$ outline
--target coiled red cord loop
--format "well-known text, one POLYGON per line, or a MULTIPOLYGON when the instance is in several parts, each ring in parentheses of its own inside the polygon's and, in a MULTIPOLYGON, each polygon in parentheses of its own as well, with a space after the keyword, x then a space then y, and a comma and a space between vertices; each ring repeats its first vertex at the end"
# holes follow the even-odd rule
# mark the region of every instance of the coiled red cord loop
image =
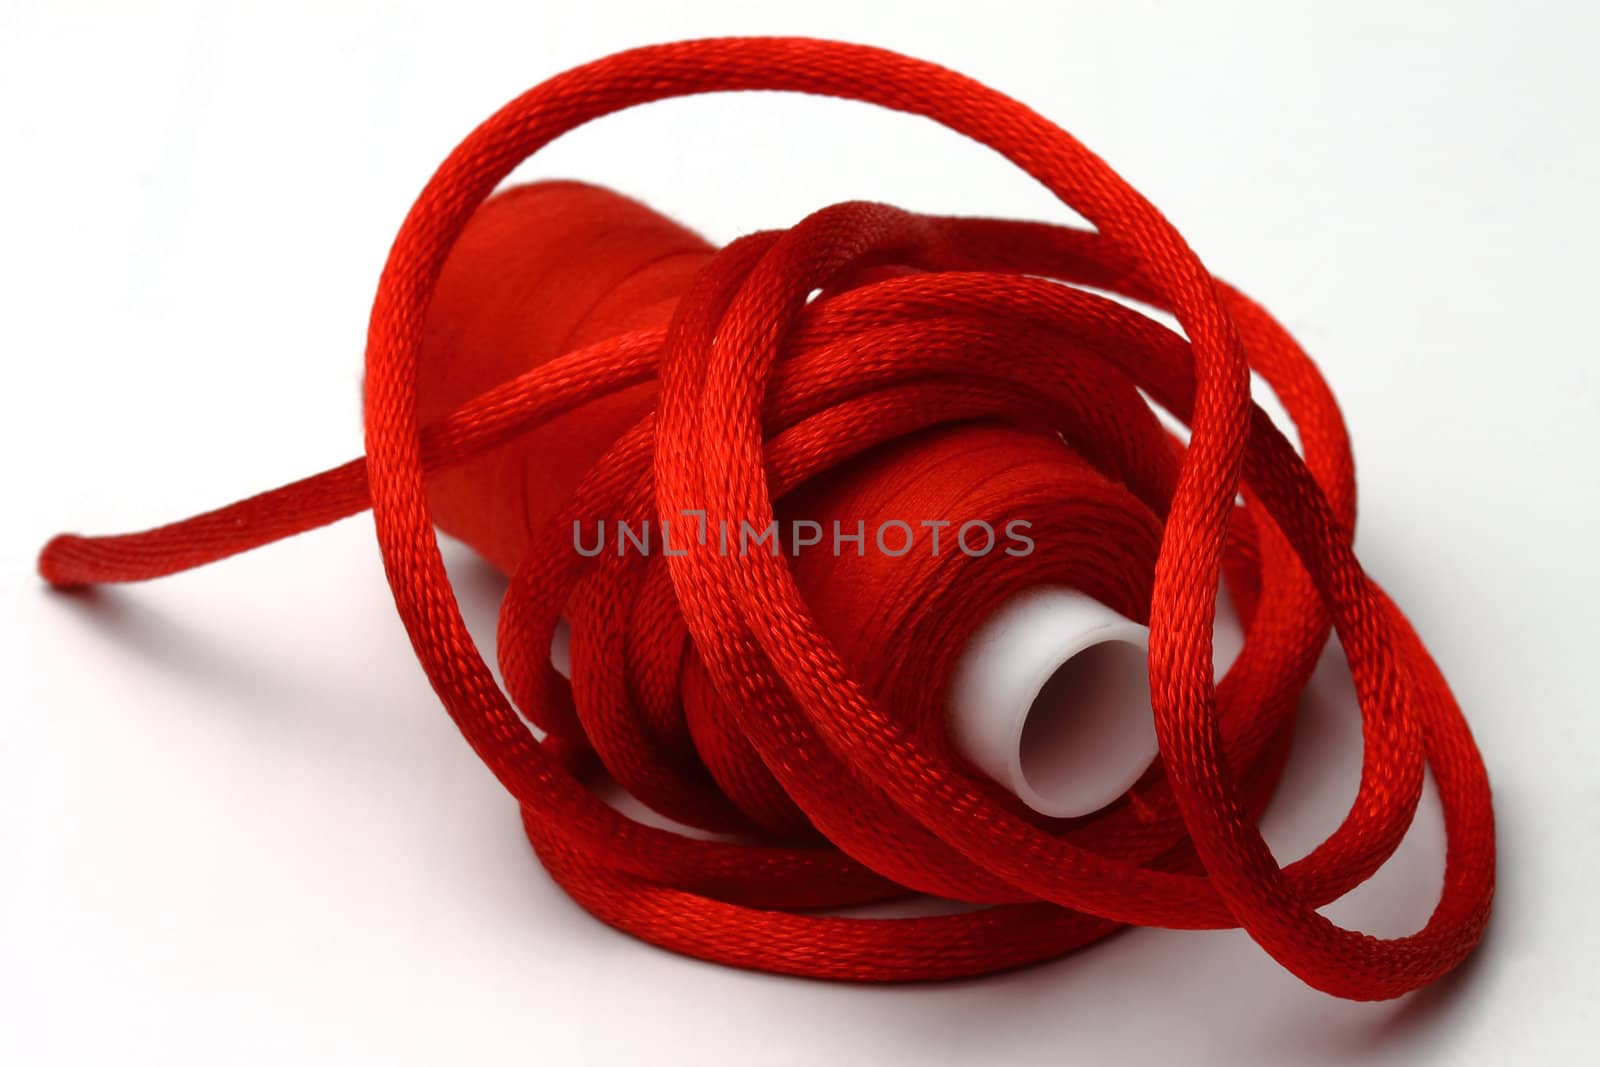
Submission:
POLYGON ((57 538, 41 557, 41 572, 58 585, 148 578, 218 558, 371 506, 394 599, 424 670, 465 737, 522 805, 528 834, 550 872, 596 916, 655 943, 716 961, 796 974, 865 980, 929 979, 981 973, 1057 955, 1128 923, 1183 928, 1240 926, 1305 982, 1341 997, 1396 997, 1451 970, 1480 939, 1493 893, 1493 821, 1485 769, 1449 689, 1410 626, 1351 554, 1355 492, 1348 440, 1331 395, 1308 358, 1262 309, 1212 277, 1166 220, 1076 140, 1021 105, 955 73, 878 49, 803 39, 723 39, 636 49, 564 73, 518 98, 473 132, 432 176, 398 233, 375 298, 367 344, 366 459, 174 526, 114 539, 57 538), (959 573, 929 595, 973 618, 1010 587, 1066 574, 1149 621, 1151 686, 1162 764, 1124 801, 1091 818, 1061 825, 1030 816, 952 756, 934 724, 905 715, 893 695, 938 672, 963 634, 932 611, 906 613, 895 633, 844 649, 809 606, 788 560, 697 547, 659 562, 563 552, 572 520, 705 514, 707 522, 767 526, 781 497, 847 459, 937 426, 973 420, 1052 426, 1082 459, 1059 520, 1119 532, 981 582, 959 573), (424 428, 417 415, 418 352, 431 297, 452 246, 480 204, 529 154, 591 118, 664 97, 748 88, 851 98, 931 118, 1002 153, 1092 223, 1092 232, 1021 223, 919 217, 876 204, 837 204, 785 232, 754 235, 725 248, 700 272, 667 329, 627 332, 544 364, 424 428), (501 617, 501 665, 515 708, 470 640, 445 573, 425 496, 425 476, 655 373, 661 389, 657 411, 614 444, 516 570, 501 617), (1365 757, 1357 798, 1339 828, 1309 855, 1280 869, 1254 825, 1282 766, 1294 705, 1332 625, 1347 653, 1361 705, 1365 757), (1412 936, 1385 941, 1335 926, 1315 910, 1365 880, 1396 848, 1418 804, 1425 764, 1438 784, 1449 842, 1443 893, 1428 924, 1412 936), (596 755, 610 774, 664 813, 744 839, 698 840, 624 818, 585 785, 596 755), (987 906, 957 915, 862 920, 803 912, 888 898, 909 888, 987 906), (1221 683, 1213 685, 1212 620, 1225 575, 1247 625, 1246 647, 1221 683), (1249 398, 1252 368, 1280 395, 1302 440, 1303 459, 1249 398), (543 653, 563 612, 574 624, 572 687, 551 672, 543 653), (1114 302, 1060 281, 1119 292, 1172 312, 1189 340, 1114 302), (1136 389, 1190 424, 1187 448, 1171 443, 1136 389), (549 733, 541 743, 517 709, 549 733))

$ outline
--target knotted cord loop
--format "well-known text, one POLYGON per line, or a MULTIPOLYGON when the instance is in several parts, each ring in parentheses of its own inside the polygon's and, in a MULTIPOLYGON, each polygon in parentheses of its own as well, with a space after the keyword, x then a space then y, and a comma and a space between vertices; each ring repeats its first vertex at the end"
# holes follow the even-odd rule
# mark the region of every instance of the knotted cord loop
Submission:
POLYGON ((794 974, 861 980, 934 979, 982 973, 1054 956, 1127 925, 1242 928, 1309 985, 1351 999, 1394 997, 1447 973, 1479 942, 1493 894, 1493 820, 1483 763, 1446 684, 1408 623, 1352 555, 1355 489, 1348 437, 1330 392, 1309 359, 1263 309, 1210 275, 1163 216, 1073 138, 1018 103, 945 69, 870 47, 778 38, 697 41, 632 50, 568 71, 511 102, 452 151, 418 198, 397 235, 374 300, 366 352, 366 458, 173 526, 116 538, 59 537, 44 549, 39 570, 56 585, 144 579, 199 565, 372 507, 393 597, 423 669, 464 736, 522 806, 527 833, 549 871, 593 914, 646 940, 709 960, 794 974), (481 203, 529 155, 583 122, 654 99, 728 90, 780 90, 849 98, 931 118, 1002 153, 1090 222, 1092 231, 1025 223, 926 217, 862 202, 826 207, 790 230, 742 238, 710 259, 666 328, 627 331, 545 363, 424 426, 417 415, 418 353, 433 292, 454 243, 481 203), (1052 495, 1027 502, 1063 533, 1037 557, 1000 574, 963 561, 903 582, 910 593, 857 635, 832 632, 805 592, 816 585, 783 557, 727 555, 697 541, 669 559, 585 558, 570 552, 569 527, 587 518, 668 519, 700 511, 710 523, 768 525, 785 497, 863 455, 938 427, 976 423, 1049 428, 1071 445, 1052 495), (976 617, 1002 593, 1047 578, 1070 581, 1150 626, 1151 693, 1162 761, 1125 800, 1090 818, 1058 823, 1031 815, 951 754, 927 694, 966 632, 948 619, 976 617), (542 531, 513 576, 499 624, 504 694, 469 636, 443 568, 424 480, 571 410, 659 375, 660 403, 591 469, 555 527, 542 531), (1280 869, 1255 825, 1284 761, 1295 705, 1331 628, 1344 646, 1360 700, 1365 753, 1358 795, 1339 828, 1310 854, 1280 869), (1438 786, 1449 841, 1442 898, 1421 932, 1387 941, 1337 927, 1315 910, 1364 881, 1395 850, 1416 809, 1426 765, 1438 786), (983 906, 951 915, 874 920, 811 913, 889 898, 911 889, 983 906), (590 790, 599 766, 658 811, 721 836, 688 837, 626 818, 590 790), (1213 685, 1212 622, 1224 577, 1247 627, 1244 649, 1221 682, 1213 685), (1302 442, 1303 458, 1249 398, 1252 369, 1281 397, 1302 442), (572 685, 553 674, 544 653, 563 614, 574 629, 572 685), (1111 291, 1172 312, 1185 337, 1082 286, 1111 291), (1139 391, 1190 425, 1186 448, 1164 433, 1139 391))

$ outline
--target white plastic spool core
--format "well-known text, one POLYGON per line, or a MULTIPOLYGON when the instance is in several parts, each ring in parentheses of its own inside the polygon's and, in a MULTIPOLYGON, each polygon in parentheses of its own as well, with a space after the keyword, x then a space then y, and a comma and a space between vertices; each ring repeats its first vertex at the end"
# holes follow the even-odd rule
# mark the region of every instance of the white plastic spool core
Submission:
POLYGON ((949 689, 949 731, 956 748, 969 761, 1040 814, 1061 818, 1087 815, 1115 801, 1142 776, 1158 754, 1149 695, 1148 630, 1089 597, 1065 587, 1042 587, 1017 594, 978 627, 957 660, 949 689))

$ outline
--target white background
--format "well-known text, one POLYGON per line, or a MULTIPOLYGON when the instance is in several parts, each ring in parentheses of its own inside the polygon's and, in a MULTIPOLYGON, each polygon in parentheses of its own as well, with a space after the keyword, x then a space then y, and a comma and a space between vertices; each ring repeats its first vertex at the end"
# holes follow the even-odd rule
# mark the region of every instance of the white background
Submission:
MULTIPOLYGON (((1594 1062, 1600 836, 1595 600, 1600 486, 1593 306, 1597 286, 1596 9, 1587 3, 848 3, 430 4, 64 4, 10 0, 0 14, 0 331, 6 515, 0 540, 0 1060, 9 1064, 374 1063, 402 1064, 1507 1063, 1594 1062), (1496 787, 1501 887, 1487 941, 1461 973, 1416 997, 1376 1006, 1338 1002, 1304 988, 1239 933, 1139 932, 1027 972, 937 987, 860 988, 746 974, 665 954, 598 925, 552 886, 526 847, 515 810, 438 709, 394 616, 367 517, 194 573, 85 598, 50 595, 32 575, 34 551, 53 531, 116 532, 171 519, 328 466, 360 452, 359 382, 366 309, 392 233, 429 171, 463 133, 514 93, 569 66, 630 44, 732 32, 800 32, 882 44, 958 68, 1027 101, 1101 153, 1172 218, 1212 268, 1267 303, 1314 352, 1339 395, 1353 432, 1362 487, 1361 557, 1416 621, 1468 711, 1496 787)), ((672 102, 611 119, 566 138, 525 170, 612 183, 721 240, 851 197, 927 210, 1068 219, 1060 207, 993 156, 924 122, 834 102, 765 96, 672 102)), ((1289 781, 1265 824, 1280 859, 1294 859, 1333 827, 1353 792, 1358 758, 1348 683, 1334 654, 1316 681, 1289 781)), ((1434 903, 1442 851, 1432 800, 1390 868, 1331 912, 1378 934, 1412 930, 1434 903)), ((495 583, 452 547, 469 616, 491 633, 495 583)))

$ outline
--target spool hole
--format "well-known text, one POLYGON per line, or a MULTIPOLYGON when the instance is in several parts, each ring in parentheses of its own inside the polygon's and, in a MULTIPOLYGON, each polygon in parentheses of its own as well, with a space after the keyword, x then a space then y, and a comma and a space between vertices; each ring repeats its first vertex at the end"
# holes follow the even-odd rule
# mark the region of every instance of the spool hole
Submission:
POLYGON ((1048 678, 1030 705, 1019 738, 1018 766, 1023 787, 1035 795, 1022 798, 1044 814, 1073 816, 1114 801, 1141 776, 1149 761, 1150 707, 1146 649, 1142 644, 1114 639, 1091 644, 1066 659, 1048 678), (1086 808, 1085 788, 1098 788, 1104 798, 1086 808), (1108 779, 1107 770, 1121 773, 1108 779))

